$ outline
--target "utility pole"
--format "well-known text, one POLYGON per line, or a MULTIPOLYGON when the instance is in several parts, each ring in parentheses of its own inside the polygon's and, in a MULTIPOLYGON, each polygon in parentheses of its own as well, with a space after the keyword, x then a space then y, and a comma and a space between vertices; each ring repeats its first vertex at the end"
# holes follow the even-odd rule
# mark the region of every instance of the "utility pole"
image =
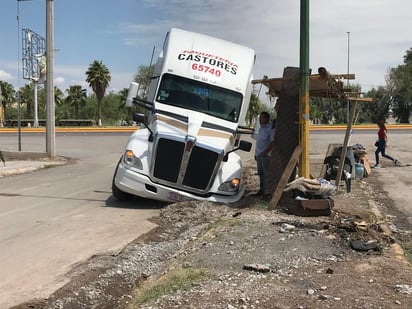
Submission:
POLYGON ((46 66, 47 70, 46 85, 46 110, 47 114, 46 119, 46 151, 49 157, 55 157, 56 153, 55 148, 55 113, 54 90, 54 0, 46 0, 46 66))

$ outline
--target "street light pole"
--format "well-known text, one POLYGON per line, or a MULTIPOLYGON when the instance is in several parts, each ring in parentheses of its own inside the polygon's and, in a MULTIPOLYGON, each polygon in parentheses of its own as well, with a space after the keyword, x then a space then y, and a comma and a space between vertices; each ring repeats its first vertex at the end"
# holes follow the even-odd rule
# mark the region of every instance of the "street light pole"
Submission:
POLYGON ((55 157, 56 153, 55 148, 55 113, 54 90, 54 0, 46 0, 46 68, 47 72, 46 79, 46 109, 47 113, 46 120, 46 150, 49 157, 55 157))
POLYGON ((17 0, 17 30, 18 34, 17 35, 18 57, 17 72, 18 70, 17 77, 17 105, 18 109, 17 116, 18 136, 18 151, 22 151, 21 142, 21 109, 20 88, 20 60, 21 62, 20 55, 20 7, 19 2, 22 1, 27 1, 25 0, 17 0))

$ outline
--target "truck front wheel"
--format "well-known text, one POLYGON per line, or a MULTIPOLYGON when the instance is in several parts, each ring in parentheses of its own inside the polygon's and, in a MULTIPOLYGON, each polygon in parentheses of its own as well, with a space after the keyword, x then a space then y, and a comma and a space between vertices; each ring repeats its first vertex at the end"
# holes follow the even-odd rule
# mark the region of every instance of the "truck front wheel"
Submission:
POLYGON ((113 177, 112 184, 112 193, 115 198, 120 201, 125 201, 130 199, 131 195, 119 189, 115 184, 115 179, 120 162, 121 158, 118 163, 113 177))
POLYGON ((120 201, 125 201, 130 199, 130 194, 127 193, 122 191, 114 184, 114 180, 113 179, 112 189, 112 193, 115 198, 120 201))

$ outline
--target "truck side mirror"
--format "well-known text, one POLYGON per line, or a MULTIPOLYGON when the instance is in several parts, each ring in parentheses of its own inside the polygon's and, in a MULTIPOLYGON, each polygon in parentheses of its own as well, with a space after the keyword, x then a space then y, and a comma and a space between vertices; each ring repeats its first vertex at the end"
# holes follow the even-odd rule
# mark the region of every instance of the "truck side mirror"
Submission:
POLYGON ((146 120, 146 118, 144 114, 134 113, 132 119, 137 123, 141 123, 145 124, 146 120))
POLYGON ((225 163, 228 159, 228 155, 232 152, 236 151, 237 150, 242 150, 248 152, 251 150, 252 144, 253 143, 243 140, 242 139, 239 143, 239 146, 226 153, 223 159, 223 160, 225 163))
POLYGON ((146 123, 146 116, 144 114, 134 113, 132 118, 135 122, 140 124, 144 124, 147 129, 148 129, 150 133, 148 141, 149 140, 151 143, 153 140, 153 132, 146 123))
POLYGON ((250 151, 252 147, 252 143, 244 140, 241 140, 239 143, 238 149, 248 152, 250 151))

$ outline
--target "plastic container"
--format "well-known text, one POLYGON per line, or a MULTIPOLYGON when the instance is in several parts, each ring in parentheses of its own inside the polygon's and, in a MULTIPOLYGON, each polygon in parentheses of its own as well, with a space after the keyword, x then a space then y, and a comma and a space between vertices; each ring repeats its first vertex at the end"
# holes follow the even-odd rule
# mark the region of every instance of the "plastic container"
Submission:
POLYGON ((355 177, 356 179, 360 179, 364 178, 364 165, 360 163, 356 163, 355 166, 355 177))

